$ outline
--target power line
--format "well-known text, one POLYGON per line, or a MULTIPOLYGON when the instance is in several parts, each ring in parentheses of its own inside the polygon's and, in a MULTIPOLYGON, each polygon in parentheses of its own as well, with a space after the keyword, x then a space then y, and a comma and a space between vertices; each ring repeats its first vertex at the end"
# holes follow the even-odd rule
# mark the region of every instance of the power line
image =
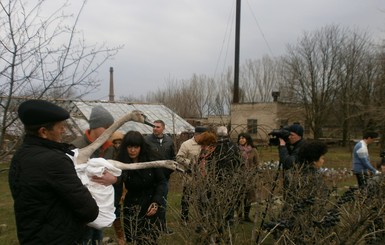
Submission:
POLYGON ((249 0, 247 0, 247 3, 251 13, 257 25, 259 31, 265 43, 268 48, 268 51, 269 49, 271 55, 274 56, 271 48, 266 38, 265 37, 264 32, 263 32, 261 27, 260 26, 255 14, 250 4, 249 0))
POLYGON ((216 76, 218 69, 218 68, 222 54, 224 51, 224 47, 227 46, 226 50, 225 48, 224 60, 223 64, 222 73, 223 73, 225 69, 228 52, 229 48, 229 44, 231 39, 230 37, 232 33, 232 30, 235 16, 234 13, 234 8, 235 4, 232 4, 231 9, 228 16, 227 24, 225 34, 223 39, 222 44, 219 55, 218 56, 217 62, 214 74, 214 78, 216 76))

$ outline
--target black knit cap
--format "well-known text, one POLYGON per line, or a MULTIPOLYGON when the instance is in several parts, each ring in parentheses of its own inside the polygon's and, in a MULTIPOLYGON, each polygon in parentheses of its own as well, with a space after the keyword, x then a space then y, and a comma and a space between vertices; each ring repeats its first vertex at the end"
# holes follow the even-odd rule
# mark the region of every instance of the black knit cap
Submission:
POLYGON ((296 133, 298 136, 303 137, 303 135, 304 131, 302 126, 296 123, 294 124, 293 124, 289 127, 289 131, 292 132, 296 133))
POLYGON ((52 122, 56 122, 63 121, 71 117, 68 111, 52 103, 44 100, 28 100, 22 103, 21 103, 18 109, 18 114, 20 119, 24 125, 39 125, 52 122))
POLYGON ((195 128, 195 133, 202 133, 207 131, 207 128, 202 126, 198 126, 196 127, 195 128))

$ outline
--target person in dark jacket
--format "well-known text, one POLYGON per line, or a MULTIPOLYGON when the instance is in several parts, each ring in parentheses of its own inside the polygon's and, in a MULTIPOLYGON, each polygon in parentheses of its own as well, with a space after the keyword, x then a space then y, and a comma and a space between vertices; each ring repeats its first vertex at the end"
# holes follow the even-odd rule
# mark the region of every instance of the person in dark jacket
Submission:
POLYGON ((94 221, 97 217, 99 212, 98 206, 88 190, 77 176, 73 163, 69 156, 74 154, 69 149, 69 144, 62 143, 62 136, 65 132, 65 121, 70 115, 66 110, 52 103, 41 100, 28 100, 19 105, 18 112, 19 118, 24 125, 25 131, 23 142, 12 158, 9 174, 9 184, 13 199, 18 239, 20 244, 74 244, 82 235, 87 223, 94 221))
MULTIPOLYGON (((201 221, 200 225, 207 230, 214 231, 218 243, 226 243, 225 228, 233 224, 234 209, 238 200, 240 188, 239 174, 241 161, 241 158, 238 146, 229 138, 226 127, 219 126, 216 134, 209 132, 204 132, 198 141, 202 148, 199 158, 197 167, 201 177, 195 179, 202 179, 202 185, 198 187, 197 193, 199 193, 198 205, 201 221), (205 220, 209 220, 209 224, 205 224, 205 220)), ((201 227, 196 229, 200 231, 201 227)))
MULTIPOLYGON (((164 121, 160 120, 155 120, 153 124, 154 124, 153 130, 153 134, 147 135, 145 138, 146 142, 150 145, 153 150, 159 153, 160 159, 155 160, 175 160, 175 154, 174 143, 172 138, 166 134, 164 134, 165 126, 164 121)), ((160 217, 162 225, 162 229, 164 233, 168 234, 172 234, 174 232, 167 226, 166 217, 168 188, 168 184, 172 170, 165 168, 163 169, 166 179, 166 183, 164 187, 165 191, 162 204, 159 211, 160 213, 160 217)))
POLYGON ((284 139, 280 138, 279 139, 280 142, 278 147, 280 164, 284 171, 284 181, 283 185, 284 191, 284 199, 286 199, 290 179, 289 177, 291 169, 296 168, 295 164, 300 164, 298 155, 301 148, 305 143, 303 136, 304 131, 302 125, 295 123, 288 127, 289 132, 290 130, 290 135, 288 136, 287 143, 284 139))
MULTIPOLYGON (((227 128, 225 126, 221 126, 216 129, 217 143, 215 149, 212 156, 212 162, 207 167, 209 172, 215 173, 215 178, 220 186, 225 186, 229 189, 233 190, 233 193, 237 193, 240 189, 240 184, 238 178, 241 165, 241 159, 240 151, 237 145, 229 137, 227 128)), ((226 223, 232 224, 233 220, 235 207, 238 200, 238 195, 233 195, 235 196, 228 197, 227 203, 228 209, 225 218, 226 223)))
MULTIPOLYGON (((160 229, 159 210, 164 194, 164 188, 166 181, 163 170, 159 168, 150 168, 138 170, 124 170, 121 176, 115 185, 116 205, 122 198, 123 184, 127 190, 124 198, 123 205, 123 216, 124 230, 127 242, 134 242, 137 244, 156 244, 160 229)), ((159 159, 159 155, 153 151, 142 135, 136 131, 130 131, 125 134, 117 158, 118 161, 129 164, 151 161, 159 159)))
POLYGON ((282 165, 284 170, 287 170, 293 167, 293 163, 294 164, 298 163, 298 154, 300 149, 306 141, 303 139, 303 135, 304 131, 302 126, 296 123, 294 123, 287 129, 291 132, 288 138, 288 142, 287 143, 284 139, 280 138, 280 143, 278 148, 279 152, 279 158, 280 162, 282 165))
POLYGON ((290 171, 289 179, 287 189, 287 194, 284 205, 280 214, 280 228, 284 227, 288 229, 285 232, 290 239, 296 244, 315 244, 309 238, 309 234, 300 231, 314 230, 320 227, 326 229, 329 218, 334 218, 330 214, 336 210, 325 208, 330 204, 329 195, 331 191, 324 179, 321 169, 324 163, 324 158, 327 151, 327 145, 319 141, 305 141, 298 152, 298 159, 290 171))

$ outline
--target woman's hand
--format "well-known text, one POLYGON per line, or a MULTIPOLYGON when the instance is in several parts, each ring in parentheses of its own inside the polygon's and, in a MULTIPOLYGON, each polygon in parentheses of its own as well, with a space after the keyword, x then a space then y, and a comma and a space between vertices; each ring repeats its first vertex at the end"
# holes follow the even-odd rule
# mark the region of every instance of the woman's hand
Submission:
POLYGON ((113 175, 107 171, 105 171, 101 177, 96 176, 92 176, 92 181, 93 181, 100 184, 107 186, 111 185, 117 182, 117 177, 113 175))
POLYGON ((157 203, 153 202, 155 203, 151 203, 147 211, 146 216, 153 216, 157 212, 159 207, 157 203))

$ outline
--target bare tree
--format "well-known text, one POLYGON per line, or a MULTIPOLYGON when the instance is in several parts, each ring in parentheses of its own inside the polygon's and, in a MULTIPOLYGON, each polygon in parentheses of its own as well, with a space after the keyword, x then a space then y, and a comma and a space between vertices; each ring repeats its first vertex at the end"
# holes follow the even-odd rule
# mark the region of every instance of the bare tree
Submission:
POLYGON ((193 74, 192 78, 188 80, 177 80, 171 79, 168 81, 165 89, 159 89, 158 91, 147 94, 147 102, 156 102, 164 104, 173 110, 179 115, 183 117, 203 117, 212 114, 216 110, 212 107, 215 105, 216 85, 213 79, 203 75, 193 74))
POLYGON ((196 105, 196 100, 190 88, 191 88, 190 81, 182 80, 179 81, 175 79, 169 79, 166 84, 166 87, 162 89, 158 89, 157 91, 148 93, 146 97, 146 101, 154 103, 154 102, 158 103, 162 103, 182 117, 199 117, 199 111, 196 105))
POLYGON ((0 146, 3 145, 7 128, 16 120, 15 109, 16 104, 12 104, 12 98, 16 96, 22 96, 30 98, 73 98, 80 97, 96 89, 99 85, 99 81, 95 80, 93 76, 97 70, 107 59, 116 54, 121 47, 109 48, 104 44, 87 46, 81 32, 76 29, 81 14, 85 6, 86 0, 82 2, 81 7, 75 15, 69 15, 64 12, 70 8, 68 2, 58 3, 56 9, 52 11, 48 8, 46 0, 31 2, 20 0, 0 1, 0 26, 1 30, 0 37, 0 78, 2 82, 0 88, 2 116, 1 120, 0 146))
POLYGON ((272 101, 271 95, 272 91, 278 88, 279 77, 278 74, 278 66, 279 62, 278 59, 272 59, 266 56, 259 60, 247 60, 242 67, 241 75, 242 79, 242 87, 245 94, 244 102, 267 102, 272 101))
POLYGON ((342 132, 342 140, 345 145, 350 136, 350 132, 364 130, 368 128, 373 114, 373 109, 379 108, 373 104, 374 98, 373 94, 376 89, 381 83, 375 84, 376 79, 378 82, 379 68, 379 63, 376 57, 375 51, 369 39, 367 34, 356 32, 348 32, 344 41, 343 45, 341 45, 340 68, 337 72, 338 94, 336 98, 336 110, 339 116, 340 125, 342 132))
POLYGON ((333 26, 327 26, 318 31, 311 33, 305 33, 297 45, 294 46, 288 45, 288 53, 284 58, 284 79, 287 84, 287 91, 292 95, 291 100, 295 103, 301 103, 305 109, 305 113, 304 117, 314 135, 315 139, 323 136, 322 127, 328 117, 335 99, 336 91, 336 74, 340 69, 340 64, 339 57, 345 36, 339 27, 333 26))
MULTIPOLYGON (((385 135, 385 124, 383 123, 385 119, 383 113, 385 106, 384 98, 385 94, 385 46, 381 47, 380 52, 376 57, 378 62, 379 68, 379 73, 378 78, 374 81, 376 88, 373 95, 374 105, 375 105, 377 109, 378 110, 374 112, 381 123, 379 127, 380 131, 380 134, 383 136, 385 135)), ((380 138, 382 150, 385 146, 385 137, 382 137, 380 138)))
MULTIPOLYGON (((204 117, 210 115, 223 115, 228 114, 230 106, 232 102, 233 92, 233 73, 231 67, 217 78, 214 79, 205 75, 200 75, 194 74, 189 80, 183 80, 169 79, 165 89, 159 89, 155 92, 148 93, 146 97, 148 102, 156 102, 164 104, 178 113, 181 117, 204 117)), ((271 93, 279 84, 278 68, 279 60, 273 60, 268 57, 264 57, 262 61, 255 61, 249 60, 242 68, 241 77, 242 75, 242 85, 239 91, 239 97, 241 102, 264 102, 272 100, 271 93)))
POLYGON ((198 116, 202 118, 206 115, 208 115, 210 110, 209 108, 210 100, 212 100, 212 98, 213 90, 215 86, 212 79, 204 75, 199 75, 194 74, 190 81, 190 83, 189 90, 195 100, 194 101, 195 106, 198 111, 198 116))

